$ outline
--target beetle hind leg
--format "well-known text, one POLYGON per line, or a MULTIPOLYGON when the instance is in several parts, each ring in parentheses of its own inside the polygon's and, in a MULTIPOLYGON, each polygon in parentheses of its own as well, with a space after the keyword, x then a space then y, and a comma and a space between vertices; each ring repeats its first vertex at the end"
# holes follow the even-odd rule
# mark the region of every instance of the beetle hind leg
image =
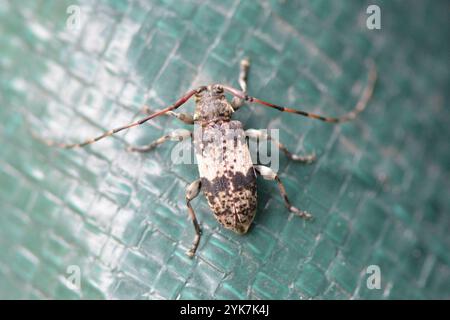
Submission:
POLYGON ((195 213, 190 203, 193 199, 197 197, 201 189, 201 180, 199 179, 193 182, 187 187, 186 192, 186 203, 188 208, 188 212, 191 219, 193 223, 196 234, 192 245, 190 249, 186 253, 189 257, 193 257, 199 245, 200 240, 201 236, 201 229, 196 217, 195 213))
POLYGON ((293 206, 289 200, 284 186, 278 176, 273 170, 268 167, 260 165, 255 165, 254 168, 258 175, 261 175, 264 179, 269 180, 276 181, 281 195, 288 210, 298 216, 305 219, 310 219, 313 217, 310 213, 301 210, 293 206))

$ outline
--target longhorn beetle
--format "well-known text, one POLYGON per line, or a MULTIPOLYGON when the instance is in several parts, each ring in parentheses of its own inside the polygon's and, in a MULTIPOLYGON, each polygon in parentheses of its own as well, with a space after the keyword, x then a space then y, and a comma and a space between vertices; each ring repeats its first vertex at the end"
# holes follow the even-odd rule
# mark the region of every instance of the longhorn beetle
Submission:
POLYGON ((278 175, 268 167, 260 165, 253 165, 245 138, 272 140, 286 155, 289 159, 303 163, 310 163, 315 159, 315 155, 294 155, 281 143, 262 131, 253 129, 244 130, 241 122, 231 119, 233 113, 246 103, 254 103, 283 112, 292 113, 330 123, 339 123, 352 120, 364 110, 372 94, 376 79, 376 68, 371 60, 367 83, 354 109, 341 117, 327 117, 273 104, 248 95, 247 90, 247 78, 249 67, 249 59, 242 59, 240 66, 239 83, 241 90, 222 84, 214 84, 190 90, 173 104, 139 120, 106 132, 94 138, 75 144, 64 144, 42 139, 47 145, 68 149, 86 146, 124 130, 141 125, 152 119, 165 114, 173 116, 187 124, 196 125, 202 129, 199 134, 183 129, 179 129, 158 139, 146 146, 133 146, 128 148, 129 151, 146 152, 169 140, 182 140, 189 137, 193 140, 200 178, 189 185, 186 190, 186 201, 188 212, 195 229, 195 236, 192 246, 187 252, 188 256, 193 257, 198 247, 201 236, 201 229, 190 202, 203 190, 209 205, 219 223, 238 234, 246 234, 255 216, 257 199, 256 186, 256 179, 260 174, 264 179, 276 181, 285 205, 289 211, 302 218, 309 219, 312 215, 293 206, 278 175), (173 112, 193 97, 195 98, 195 113, 191 114, 173 112), (227 99, 226 92, 234 97, 230 103, 227 99), (208 134, 215 131, 215 135, 208 134))

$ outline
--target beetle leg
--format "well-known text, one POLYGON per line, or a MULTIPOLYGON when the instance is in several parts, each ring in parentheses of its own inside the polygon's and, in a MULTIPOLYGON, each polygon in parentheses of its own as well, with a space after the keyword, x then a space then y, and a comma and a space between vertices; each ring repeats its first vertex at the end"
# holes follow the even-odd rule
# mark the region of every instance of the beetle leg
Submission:
POLYGON ((197 197, 201 189, 201 180, 199 179, 193 182, 187 187, 186 192, 186 203, 188 208, 188 212, 194 226, 196 234, 192 246, 186 253, 190 257, 194 256, 199 244, 201 236, 201 229, 196 217, 195 213, 190 203, 193 199, 197 197))
MULTIPOLYGON (((191 114, 185 113, 179 113, 172 111, 168 111, 166 114, 174 117, 186 124, 190 124, 190 125, 194 124, 193 116, 191 114)), ((148 114, 152 114, 152 113, 151 109, 147 106, 144 106, 141 111, 143 113, 148 114)))
POLYGON ((306 155, 299 155, 291 153, 284 145, 274 138, 272 137, 266 132, 262 130, 253 129, 249 129, 245 131, 246 136, 250 138, 255 140, 259 139, 270 140, 274 142, 280 150, 282 150, 288 158, 294 161, 297 161, 302 163, 309 164, 316 160, 316 156, 314 153, 306 155))
POLYGON ((289 200, 284 186, 278 176, 273 170, 268 167, 260 165, 255 165, 254 168, 258 175, 261 175, 264 179, 269 180, 274 180, 277 182, 280 193, 283 198, 285 205, 289 211, 302 218, 307 219, 313 218, 311 214, 305 211, 303 211, 293 206, 292 205, 289 200))
POLYGON ((168 111, 167 114, 175 117, 186 124, 194 125, 194 120, 192 115, 191 114, 183 113, 177 113, 172 111, 168 111))
POLYGON ((147 152, 152 150, 156 147, 167 141, 171 140, 172 141, 181 141, 188 137, 192 137, 192 133, 188 130, 184 129, 178 129, 174 131, 157 139, 151 143, 147 145, 143 146, 128 146, 127 149, 128 151, 143 152, 147 152))
MULTIPOLYGON (((247 86, 248 72, 250 65, 249 59, 247 58, 243 58, 245 59, 241 60, 240 67, 239 80, 239 84, 241 88, 242 92, 246 93, 247 91, 247 86)), ((231 104, 234 110, 237 111, 244 103, 244 99, 237 97, 233 97, 231 104)))

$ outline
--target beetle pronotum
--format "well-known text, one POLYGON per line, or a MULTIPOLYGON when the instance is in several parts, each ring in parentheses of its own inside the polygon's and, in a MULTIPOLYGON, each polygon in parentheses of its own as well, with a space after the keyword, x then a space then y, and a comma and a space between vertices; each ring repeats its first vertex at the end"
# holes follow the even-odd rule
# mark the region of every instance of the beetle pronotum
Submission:
POLYGON ((219 223, 237 233, 242 234, 247 232, 256 214, 256 177, 259 175, 266 179, 276 181, 281 195, 288 210, 298 216, 307 219, 311 217, 309 213, 294 207, 289 200, 285 189, 278 175, 268 167, 260 165, 253 165, 245 138, 272 140, 290 159, 304 163, 309 163, 316 159, 314 155, 294 155, 282 144, 260 130, 251 129, 244 131, 242 123, 231 119, 233 113, 237 111, 245 103, 252 103, 271 108, 284 112, 292 113, 326 122, 337 123, 353 120, 358 114, 364 110, 372 94, 376 79, 376 69, 374 63, 370 62, 368 81, 354 109, 341 117, 327 117, 270 103, 248 95, 247 90, 247 78, 249 67, 249 59, 243 59, 240 66, 239 83, 241 90, 226 85, 218 84, 202 86, 189 91, 169 107, 151 114, 139 120, 106 132, 98 136, 77 144, 66 144, 42 139, 47 145, 68 149, 86 146, 124 130, 141 125, 154 118, 166 114, 173 116, 185 123, 191 125, 195 124, 202 128, 199 134, 193 135, 191 131, 183 129, 179 129, 156 140, 148 145, 139 147, 128 147, 129 151, 146 152, 169 140, 182 140, 189 137, 193 138, 195 152, 197 159, 200 178, 189 185, 186 190, 186 202, 189 215, 193 223, 196 233, 192 246, 187 252, 190 257, 194 256, 199 244, 201 236, 201 229, 191 204, 192 200, 203 190, 210 207, 219 223), (194 115, 174 112, 192 97, 195 97, 195 111, 194 115), (228 131, 233 131, 233 144, 225 146, 217 142, 222 141, 226 143, 229 138, 228 131), (218 134, 212 136, 219 140, 211 141, 206 138, 211 130, 218 134), (226 98, 226 92, 234 97, 230 103, 226 98), (219 162, 213 160, 218 154, 222 155, 219 162))

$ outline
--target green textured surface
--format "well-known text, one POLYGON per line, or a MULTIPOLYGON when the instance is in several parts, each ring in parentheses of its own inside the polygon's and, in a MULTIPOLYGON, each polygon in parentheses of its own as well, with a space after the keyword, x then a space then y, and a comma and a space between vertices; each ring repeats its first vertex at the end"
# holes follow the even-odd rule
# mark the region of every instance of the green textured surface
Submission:
POLYGON ((66 8, 70 1, 0 1, 0 298, 127 298, 136 299, 211 298, 290 299, 311 298, 336 299, 450 298, 449 173, 450 155, 449 76, 448 61, 450 30, 447 1, 375 1, 382 9, 382 31, 369 31, 365 26, 367 4, 360 1, 160 1, 82 1, 82 29, 76 33, 65 29, 66 8), (281 159, 280 174, 295 205, 314 214, 316 220, 310 224, 287 214, 274 184, 260 180, 258 214, 250 233, 240 237, 218 226, 202 197, 193 204, 205 232, 196 259, 190 260, 184 254, 194 235, 184 204, 184 188, 198 176, 194 165, 172 165, 168 159, 172 145, 168 144, 145 156, 124 152, 124 141, 143 144, 181 125, 171 118, 160 118, 145 126, 79 151, 52 150, 29 137, 20 110, 33 115, 33 128, 45 136, 76 140, 132 120, 144 101, 158 109, 172 102, 186 90, 198 84, 221 82, 236 85, 238 62, 246 54, 252 59, 249 93, 266 99, 331 115, 340 114, 351 108, 366 78, 365 59, 372 56, 380 72, 373 101, 355 123, 335 126, 256 107, 244 107, 237 116, 249 128, 281 128, 281 139, 293 152, 315 151, 320 159, 312 166, 304 166, 281 159), (382 290, 366 289, 366 266, 374 264, 381 266, 382 290), (81 292, 75 291, 65 278, 68 265, 81 266, 81 292))

